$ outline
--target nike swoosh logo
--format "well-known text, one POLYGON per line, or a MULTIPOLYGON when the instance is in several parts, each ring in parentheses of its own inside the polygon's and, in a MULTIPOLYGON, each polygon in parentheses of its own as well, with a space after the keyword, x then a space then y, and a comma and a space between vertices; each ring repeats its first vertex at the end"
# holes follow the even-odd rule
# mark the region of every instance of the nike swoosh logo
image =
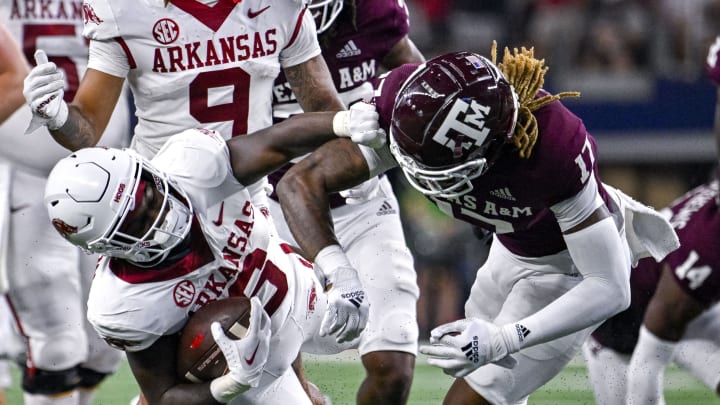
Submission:
POLYGON ((9 208, 10 213, 14 213, 18 211, 22 210, 29 207, 31 205, 27 204, 23 204, 25 205, 21 205, 12 207, 9 208))
POLYGON ((246 363, 251 366, 254 362, 256 355, 258 351, 260 342, 259 341, 251 357, 249 358, 245 358, 246 363))
POLYGON ((268 5, 260 10, 254 11, 252 9, 248 9, 248 17, 251 19, 255 18, 270 8, 270 5, 268 5))
POLYGON ((219 213, 217 220, 212 221, 212 222, 215 226, 219 226, 222 225, 223 219, 224 205, 224 201, 222 201, 219 213))

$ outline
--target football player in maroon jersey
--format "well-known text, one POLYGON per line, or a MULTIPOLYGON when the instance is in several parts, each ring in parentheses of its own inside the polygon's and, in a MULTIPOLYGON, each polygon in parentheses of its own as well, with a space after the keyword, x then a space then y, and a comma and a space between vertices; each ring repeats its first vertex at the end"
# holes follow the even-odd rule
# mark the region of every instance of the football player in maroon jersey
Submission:
MULTIPOLYGON (((382 404, 397 405, 406 403, 410 392, 417 349, 418 330, 416 312, 418 291, 412 256, 407 248, 400 219, 399 205, 387 176, 373 177, 356 188, 333 194, 331 198, 333 224, 351 262, 357 270, 370 304, 370 316, 367 327, 359 344, 359 352, 366 374, 357 394, 357 404, 378 405, 382 404)), ((370 81, 381 73, 405 63, 420 63, 425 60, 409 37, 409 20, 408 11, 404 1, 368 0, 315 0, 310 3, 309 10, 315 17, 321 49, 336 88, 344 103, 349 106, 357 101, 372 97, 373 87, 370 81)), ((302 111, 285 75, 281 74, 274 84, 273 116, 275 123, 302 111)), ((292 235, 284 221, 280 206, 273 193, 270 209, 279 233, 284 239, 292 241, 292 235)), ((287 168, 269 175, 271 183, 276 184, 287 168)))
POLYGON ((445 404, 521 404, 532 392, 552 378, 573 358, 594 326, 630 305, 629 273, 632 262, 652 251, 659 259, 678 246, 671 226, 659 214, 600 182, 595 141, 578 118, 559 100, 577 93, 552 94, 542 89, 545 62, 535 59, 532 50, 505 50, 502 61, 497 64, 494 46, 491 60, 471 52, 454 52, 434 58, 425 63, 404 65, 393 70, 377 82, 375 102, 389 142, 384 146, 372 149, 337 140, 329 142, 289 170, 276 188, 289 225, 302 250, 311 258, 329 247, 342 252, 328 215, 328 194, 354 185, 398 165, 412 186, 450 215, 495 234, 487 261, 479 270, 465 307, 465 319, 439 326, 431 332, 430 343, 419 350, 428 355, 430 362, 456 378, 445 398, 445 404), (636 220, 655 224, 653 238, 634 225, 636 220))
MULTIPOLYGON (((641 260, 631 275, 632 300, 630 308, 609 319, 597 329, 583 346, 583 353, 588 362, 590 379, 598 404, 626 403, 635 405, 664 403, 663 372, 668 363, 674 362, 689 371, 716 393, 720 393, 720 305, 720 253, 716 247, 720 238, 720 213, 718 209, 718 178, 713 178, 708 182, 693 189, 674 201, 665 211, 681 242, 681 247, 659 262, 649 258, 641 260)), ((720 85, 720 36, 709 49, 706 66, 710 78, 716 85, 720 85)), ((720 145, 720 103, 716 103, 715 123, 716 138, 720 145)))

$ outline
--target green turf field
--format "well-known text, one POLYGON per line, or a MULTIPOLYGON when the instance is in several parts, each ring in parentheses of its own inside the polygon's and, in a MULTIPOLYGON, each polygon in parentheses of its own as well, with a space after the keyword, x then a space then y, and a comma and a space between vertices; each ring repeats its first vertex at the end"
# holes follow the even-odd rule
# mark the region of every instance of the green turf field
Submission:
MULTIPOLYGON (((310 379, 332 398, 334 405, 353 405, 355 391, 365 373, 353 353, 341 356, 328 356, 323 360, 313 357, 305 357, 305 365, 310 379)), ((529 398, 529 405, 589 405, 594 403, 588 383, 584 366, 580 358, 572 363, 556 378, 529 398)), ((665 373, 667 405, 720 405, 720 400, 700 383, 681 370, 672 367, 665 373)), ((440 371, 427 365, 423 360, 419 359, 409 403, 413 405, 434 405, 441 404, 444 393, 451 383, 451 379, 440 371)), ((96 400, 95 405, 127 405, 130 399, 138 393, 127 364, 123 364, 120 370, 103 385, 96 400)), ((22 404, 20 389, 15 384, 8 392, 8 403, 12 405, 22 404)), ((18 382, 18 373, 13 376, 18 382)))

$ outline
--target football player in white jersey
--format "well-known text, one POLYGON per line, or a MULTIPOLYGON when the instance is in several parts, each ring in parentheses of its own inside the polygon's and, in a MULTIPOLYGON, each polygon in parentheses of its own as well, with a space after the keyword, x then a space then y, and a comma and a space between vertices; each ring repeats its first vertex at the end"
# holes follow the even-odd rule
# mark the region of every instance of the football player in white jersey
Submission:
MULTIPOLYGON (((25 405, 64 404, 90 404, 96 387, 105 376, 115 371, 122 357, 122 353, 107 346, 87 323, 85 305, 90 280, 88 275, 98 259, 67 245, 48 224, 42 198, 47 176, 54 164, 69 152, 56 143, 45 128, 27 136, 22 135, 32 117, 30 109, 22 106, 22 86, 2 87, 3 103, 16 100, 0 124, 0 190, 0 207, 6 207, 8 219, 0 222, 0 238, 7 247, 7 254, 0 255, 6 261, 8 286, 7 297, 19 330, 27 346, 27 360, 24 365, 22 385, 25 405)), ((81 2, 64 0, 33 1, 0 2, 0 24, 7 28, 15 42, 21 45, 21 57, 2 58, 3 63, 18 63, 28 66, 37 48, 48 49, 47 56, 64 74, 56 81, 60 92, 56 98, 71 100, 87 67, 88 47, 82 35, 83 25, 81 2)), ((119 102, 103 136, 103 146, 124 146, 129 142, 130 124, 128 99, 118 93, 119 102)), ((12 40, 0 42, 2 48, 14 47, 12 40)))
MULTIPOLYGON (((82 8, 85 19, 84 35, 90 40, 89 72, 83 79, 76 95, 69 105, 54 97, 57 87, 57 66, 45 63, 32 70, 25 83, 26 98, 35 115, 33 127, 46 124, 57 142, 71 150, 95 145, 100 138, 124 81, 128 82, 134 97, 138 121, 130 147, 146 157, 152 157, 168 137, 188 128, 202 127, 215 130, 227 138, 252 132, 271 125, 272 84, 281 67, 288 73, 290 81, 305 111, 334 111, 345 109, 334 88, 317 42, 314 22, 303 1, 273 0, 171 0, 131 0, 120 2, 104 0, 84 0, 82 8)), ((267 180, 262 179, 251 188, 259 206, 266 205, 267 180)))
MULTIPOLYGON (((0 25, 0 52, 0 87, 6 95, 0 102, 0 123, 2 122, 23 104, 24 100, 21 96, 22 81, 27 74, 29 68, 22 55, 21 51, 10 33, 4 25, 0 25)), ((0 305, 0 338, 4 343, 0 348, 0 352, 6 357, 12 357, 13 355, 7 342, 13 337, 14 333, 10 320, 11 314, 8 306, 3 301, 0 305)), ((0 405, 7 405, 5 390, 12 385, 12 380, 9 365, 9 360, 0 360, 0 405)), ((5 292, 7 288, 6 281, 6 265, 4 261, 7 239, 0 235, 0 278, 0 291, 5 292)), ((0 204, 0 230, 6 229, 1 225, 7 220, 8 214, 7 204, 0 204)))
POLYGON ((88 251, 102 253, 93 281, 88 304, 88 317, 105 341, 125 350, 131 368, 149 404, 198 404, 229 401, 258 404, 311 404, 290 365, 301 349, 319 353, 334 353, 351 346, 367 322, 368 306, 363 291, 343 288, 342 278, 355 276, 345 270, 351 266, 330 258, 315 263, 340 281, 325 294, 313 271, 313 265, 276 237, 267 218, 254 207, 248 186, 291 158, 335 137, 333 121, 344 123, 339 133, 378 134, 377 114, 372 110, 345 111, 302 114, 253 134, 225 141, 215 130, 189 129, 170 138, 151 161, 128 149, 85 148, 60 161, 52 171, 45 195, 46 208, 56 229, 64 238, 88 251), (179 332, 191 313, 210 301, 242 295, 261 300, 264 311, 253 310, 255 321, 243 339, 220 345, 228 361, 229 374, 204 383, 183 383, 176 375, 175 356, 179 332), (320 336, 320 330, 339 330, 340 344, 331 332, 320 336), (258 346, 257 357, 246 359, 258 346))

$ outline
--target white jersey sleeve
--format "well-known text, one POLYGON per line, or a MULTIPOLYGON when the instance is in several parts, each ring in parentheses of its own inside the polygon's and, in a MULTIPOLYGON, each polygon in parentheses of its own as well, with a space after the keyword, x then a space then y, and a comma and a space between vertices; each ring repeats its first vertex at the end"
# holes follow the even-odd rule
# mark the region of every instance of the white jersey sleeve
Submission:
POLYGON ((185 183, 191 184, 196 187, 207 188, 216 187, 225 180, 228 171, 229 160, 229 153, 225 140, 217 131, 204 129, 189 129, 169 138, 152 161, 157 167, 172 174, 174 178, 180 179, 185 183), (172 153, 165 152, 172 149, 172 153), (187 162, 194 162, 189 166, 187 162))
POLYGON ((105 0, 84 0, 83 5, 84 23, 83 36, 89 39, 100 40, 106 40, 115 38, 120 36, 120 31, 116 21, 114 13, 109 1, 105 0))
POLYGON ((597 183, 594 176, 590 175, 588 181, 581 190, 574 196, 558 203, 550 207, 555 216, 562 231, 564 232, 579 224, 583 221, 604 203, 598 191, 597 183))
POLYGON ((126 55, 119 43, 113 40, 90 40, 89 53, 88 68, 100 71, 110 75, 123 78, 127 76, 130 68, 126 55))
POLYGON ((130 283, 116 276, 110 268, 110 259, 104 256, 98 264, 89 293, 88 302, 87 318, 100 337, 113 347, 126 351, 135 352, 147 349, 162 336, 171 334, 180 330, 188 317, 186 309, 172 303, 165 291, 173 291, 173 282, 139 283, 130 283))
POLYGON ((298 21, 298 26, 290 43, 280 52, 280 62, 283 67, 288 67, 297 65, 306 61, 320 54, 321 50, 317 37, 317 33, 315 23, 311 13, 305 9, 302 13, 301 17, 298 21))

